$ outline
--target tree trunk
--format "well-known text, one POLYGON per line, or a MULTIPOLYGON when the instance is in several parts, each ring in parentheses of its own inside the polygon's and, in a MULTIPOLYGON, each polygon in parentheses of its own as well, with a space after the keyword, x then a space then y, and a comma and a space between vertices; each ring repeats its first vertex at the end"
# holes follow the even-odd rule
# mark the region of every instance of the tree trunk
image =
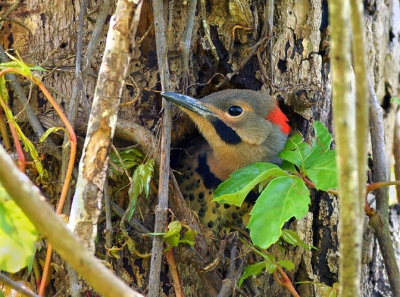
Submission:
MULTIPOLYGON (((265 91, 276 97, 280 105, 291 121, 292 129, 300 131, 309 143, 313 139, 313 122, 319 120, 332 132, 331 83, 328 14, 328 0, 275 1, 272 8, 269 1, 253 0, 218 0, 198 1, 193 23, 194 29, 190 44, 189 63, 184 59, 183 42, 190 17, 189 6, 191 1, 171 1, 164 1, 167 31, 168 57, 172 84, 176 91, 198 97, 223 89, 242 88, 265 91), (207 22, 210 35, 208 39, 203 21, 207 22), (272 35, 268 21, 273 20, 272 35)), ((0 40, 5 48, 18 50, 25 62, 49 68, 43 80, 61 106, 68 106, 75 81, 74 71, 80 3, 62 0, 52 1, 27 0, 22 2, 8 17, 23 23, 30 31, 13 22, 6 22, 1 30, 0 40)), ((392 160, 394 127, 398 105, 390 102, 391 98, 399 96, 400 55, 400 17, 399 0, 366 0, 364 10, 369 76, 385 113, 387 160, 392 160)), ((338 281, 338 243, 337 239, 338 209, 337 197, 312 190, 312 204, 307 217, 290 224, 290 228, 297 231, 306 244, 315 246, 319 250, 308 250, 283 244, 284 249, 275 246, 270 251, 279 259, 291 259, 296 268, 288 273, 293 283, 306 281, 331 286, 338 281)), ((153 92, 160 89, 156 52, 151 1, 144 1, 138 32, 138 45, 133 51, 129 74, 122 102, 140 98, 135 104, 120 107, 119 117, 142 125, 158 133, 159 125, 160 97, 153 92)), ((362 296, 391 296, 386 274, 377 242, 367 218, 365 222, 362 264, 362 296)), ((147 258, 133 257, 126 247, 120 254, 120 259, 112 259, 113 269, 130 285, 145 294, 148 288, 147 274, 149 262, 147 258)), ((86 100, 92 102, 95 84, 105 45, 105 28, 91 64, 91 68, 84 80, 86 100)), ((275 281, 272 275, 261 274, 255 282, 261 296, 290 296, 289 292, 275 281)), ((195 133, 189 119, 174 112, 173 147, 179 146, 179 141, 195 133)), ((84 52, 92 32, 101 1, 89 1, 83 36, 84 52)), ((398 261, 400 261, 400 209, 393 206, 389 215, 398 261)), ((153 231, 154 205, 149 205, 149 200, 143 199, 137 203, 144 214, 143 224, 153 231)), ((35 89, 30 103, 38 113, 48 112, 51 107, 35 89)), ((321 296, 317 284, 295 284, 300 296, 321 296)), ((54 289, 61 296, 67 296, 67 287, 59 275, 55 277, 54 289)), ((182 281, 187 296, 196 296, 199 283, 186 284, 182 281)), ((150 251, 150 241, 137 239, 137 248, 143 251, 150 251)), ((175 294, 168 281, 162 278, 164 295, 171 296, 175 294)), ((89 118, 85 108, 80 108, 78 120, 89 118)), ((101 244, 103 235, 99 232, 100 239, 97 249, 100 254, 107 252, 101 244)), ((12 100, 13 109, 16 113, 24 107, 12 100)), ((48 126, 48 118, 42 117, 42 125, 48 126)), ((55 176, 60 173, 56 168, 51 175, 55 176)), ((135 216, 141 219, 140 213, 136 211, 135 216)), ((105 227, 100 222, 99 231, 105 227)), ((163 277, 168 275, 165 269, 163 277)))

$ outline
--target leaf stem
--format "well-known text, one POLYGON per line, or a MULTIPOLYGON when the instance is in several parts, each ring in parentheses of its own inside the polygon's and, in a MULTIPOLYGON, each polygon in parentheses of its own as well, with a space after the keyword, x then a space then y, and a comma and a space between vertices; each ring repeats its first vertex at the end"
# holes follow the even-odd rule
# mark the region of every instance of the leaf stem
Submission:
MULTIPOLYGON (((303 180, 306 184, 308 186, 312 188, 316 189, 316 187, 314 183, 306 177, 301 174, 298 174, 299 177, 303 179, 303 180)), ((334 189, 329 189, 325 192, 327 192, 334 195, 339 196, 339 191, 334 189)))
POLYGON ((282 286, 288 289, 293 296, 296 297, 301 297, 295 289, 292 283, 287 275, 284 271, 280 266, 276 264, 276 271, 274 271, 274 276, 278 283, 282 286), (277 270, 280 276, 279 278, 276 272, 277 270))

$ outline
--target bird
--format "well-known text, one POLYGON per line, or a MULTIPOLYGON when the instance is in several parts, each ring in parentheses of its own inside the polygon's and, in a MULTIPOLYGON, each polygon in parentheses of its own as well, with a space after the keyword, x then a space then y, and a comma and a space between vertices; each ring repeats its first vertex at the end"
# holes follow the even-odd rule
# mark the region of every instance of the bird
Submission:
POLYGON ((214 191, 221 182, 227 179, 232 172, 255 162, 263 161, 279 165, 281 161, 278 155, 284 148, 291 130, 288 119, 282 111, 273 97, 263 92, 245 89, 229 89, 210 94, 199 100, 189 96, 171 92, 162 92, 161 96, 181 109, 195 124, 204 139, 199 142, 193 143, 186 153, 190 157, 180 156, 174 169, 181 173, 178 179, 182 193, 192 211, 196 212, 200 220, 209 228, 221 228, 228 224, 243 227, 248 219, 244 219, 248 214, 252 206, 251 203, 245 203, 241 208, 227 204, 220 204, 212 201, 214 191))

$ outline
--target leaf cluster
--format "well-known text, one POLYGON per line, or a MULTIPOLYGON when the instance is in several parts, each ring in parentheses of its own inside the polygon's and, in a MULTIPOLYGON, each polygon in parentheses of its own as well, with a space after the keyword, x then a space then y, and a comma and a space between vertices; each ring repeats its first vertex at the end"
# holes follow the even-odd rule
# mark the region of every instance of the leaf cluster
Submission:
POLYGON ((283 161, 281 167, 274 164, 262 162, 255 163, 232 173, 229 179, 220 184, 214 193, 213 201, 230 204, 240 207, 248 194, 258 185, 261 192, 250 214, 251 218, 247 227, 250 229, 250 237, 255 245, 265 250, 281 237, 283 224, 293 217, 299 219, 305 216, 309 210, 310 198, 310 193, 307 185, 313 185, 316 189, 325 191, 337 188, 337 175, 335 150, 330 150, 332 138, 328 131, 319 121, 314 124, 315 138, 311 145, 305 142, 300 133, 294 133, 288 140, 284 150, 278 155, 283 161))
POLYGON ((152 176, 153 178, 154 166, 154 160, 150 159, 144 162, 144 154, 139 150, 135 148, 131 148, 126 150, 119 152, 119 157, 113 150, 110 154, 110 159, 115 165, 121 169, 118 171, 113 168, 113 170, 116 175, 120 175, 120 173, 125 171, 121 168, 130 169, 134 168, 131 178, 132 182, 129 189, 128 194, 130 201, 128 220, 130 220, 133 215, 137 202, 137 199, 140 194, 144 192, 147 198, 149 194, 149 187, 152 176))
POLYGON ((183 224, 177 220, 173 220, 175 221, 170 222, 168 226, 168 231, 164 233, 149 233, 149 235, 163 235, 164 240, 168 245, 165 252, 173 248, 178 246, 180 244, 187 244, 193 246, 195 242, 195 235, 198 233, 187 225, 183 224), (182 231, 186 229, 186 231, 182 231))

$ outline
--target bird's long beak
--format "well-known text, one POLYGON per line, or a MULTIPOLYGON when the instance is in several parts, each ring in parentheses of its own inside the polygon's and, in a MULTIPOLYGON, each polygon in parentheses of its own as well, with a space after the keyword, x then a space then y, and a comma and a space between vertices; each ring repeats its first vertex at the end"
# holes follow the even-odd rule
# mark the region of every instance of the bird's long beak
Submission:
POLYGON ((207 118, 211 116, 215 117, 216 115, 210 110, 206 107, 198 100, 194 98, 184 95, 171 92, 164 92, 160 94, 167 100, 181 108, 182 108, 197 114, 205 118, 207 118))

